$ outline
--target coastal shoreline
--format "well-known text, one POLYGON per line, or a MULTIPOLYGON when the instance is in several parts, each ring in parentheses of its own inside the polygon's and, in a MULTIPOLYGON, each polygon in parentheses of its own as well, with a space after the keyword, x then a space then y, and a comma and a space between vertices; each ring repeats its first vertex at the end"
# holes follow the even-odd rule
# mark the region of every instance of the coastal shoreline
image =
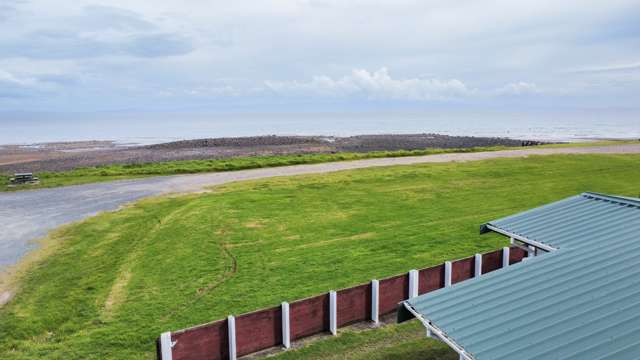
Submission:
POLYGON ((362 153, 381 151, 464 148, 498 146, 518 146, 537 145, 545 143, 536 140, 489 137, 459 136, 452 136, 436 134, 388 134, 386 135, 362 135, 345 137, 323 136, 267 136, 212 138, 176 141, 149 145, 124 144, 106 140, 61 142, 21 145, 0 145, 0 174, 10 174, 16 172, 53 172, 70 170, 80 167, 91 167, 115 164, 135 164, 182 160, 225 159, 236 157, 241 157, 349 152, 362 153))

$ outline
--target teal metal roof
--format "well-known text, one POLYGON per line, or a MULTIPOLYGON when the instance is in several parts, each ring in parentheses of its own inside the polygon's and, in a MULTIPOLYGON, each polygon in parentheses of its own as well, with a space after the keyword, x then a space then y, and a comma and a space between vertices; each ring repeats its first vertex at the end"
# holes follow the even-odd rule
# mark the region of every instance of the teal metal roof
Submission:
POLYGON ((580 246, 591 241, 599 242, 602 235, 610 233, 611 229, 620 226, 625 226, 626 222, 633 219, 637 219, 637 211, 628 211, 629 208, 637 210, 640 205, 640 199, 624 197, 619 197, 593 193, 584 193, 557 202, 487 223, 483 228, 489 229, 518 237, 533 244, 543 244, 556 249, 566 247, 580 246))
POLYGON ((556 249, 548 253, 455 285, 408 300, 404 304, 423 321, 442 332, 446 339, 461 348, 469 358, 478 360, 527 359, 640 359, 640 199, 589 193, 583 194, 488 223, 488 228, 506 234, 512 234, 556 249))

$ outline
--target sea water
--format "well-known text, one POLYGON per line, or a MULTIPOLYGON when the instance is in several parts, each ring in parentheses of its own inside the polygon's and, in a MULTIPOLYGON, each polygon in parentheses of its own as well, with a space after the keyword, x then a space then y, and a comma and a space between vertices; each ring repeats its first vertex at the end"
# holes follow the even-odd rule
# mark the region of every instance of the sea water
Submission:
POLYGON ((566 141, 576 141, 588 139, 640 139, 640 111, 622 110, 573 110, 569 111, 546 111, 528 112, 506 111, 418 111, 342 112, 256 113, 186 113, 176 112, 138 113, 130 112, 55 114, 37 113, 0 113, 0 144, 31 144, 49 142, 93 140, 111 140, 123 144, 148 144, 186 139, 267 135, 311 135, 348 136, 362 134, 380 134, 435 133, 451 135, 482 136, 537 140, 566 141))

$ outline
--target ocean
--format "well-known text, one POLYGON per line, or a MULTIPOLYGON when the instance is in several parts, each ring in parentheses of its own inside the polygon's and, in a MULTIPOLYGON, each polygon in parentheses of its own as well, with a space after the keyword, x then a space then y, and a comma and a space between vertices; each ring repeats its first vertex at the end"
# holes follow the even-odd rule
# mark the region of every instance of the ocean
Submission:
POLYGON ((451 135, 483 136, 550 141, 576 141, 592 139, 640 139, 640 111, 623 110, 609 111, 574 110, 570 111, 541 111, 524 113, 500 111, 478 111, 352 112, 334 113, 322 112, 278 113, 207 113, 179 112, 147 113, 119 112, 91 114, 0 113, 0 144, 32 144, 50 142, 95 140, 110 140, 122 144, 151 144, 185 139, 266 135, 309 135, 348 136, 362 134, 380 134, 435 133, 451 135))

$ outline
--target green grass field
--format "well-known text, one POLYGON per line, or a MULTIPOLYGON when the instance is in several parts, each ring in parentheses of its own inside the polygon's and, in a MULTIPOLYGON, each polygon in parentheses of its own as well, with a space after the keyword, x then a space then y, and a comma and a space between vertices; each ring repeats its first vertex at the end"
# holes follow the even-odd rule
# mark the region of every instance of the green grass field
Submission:
MULTIPOLYGON (((640 179, 640 155, 559 155, 528 158, 364 169, 321 175, 281 178, 230 184, 205 194, 143 200, 119 212, 102 214, 81 223, 58 230, 46 241, 45 255, 22 271, 18 295, 0 310, 0 358, 5 359, 135 359, 154 358, 154 340, 162 331, 174 330, 336 289, 494 249, 506 245, 505 239, 492 234, 478 235, 481 223, 584 191, 593 191, 638 196, 640 179)), ((437 343, 420 341, 421 330, 415 324, 375 331, 349 333, 282 356, 292 358, 362 358, 356 348, 382 347, 387 349, 370 357, 401 352, 403 359, 428 358, 426 353, 446 351, 437 343)))

